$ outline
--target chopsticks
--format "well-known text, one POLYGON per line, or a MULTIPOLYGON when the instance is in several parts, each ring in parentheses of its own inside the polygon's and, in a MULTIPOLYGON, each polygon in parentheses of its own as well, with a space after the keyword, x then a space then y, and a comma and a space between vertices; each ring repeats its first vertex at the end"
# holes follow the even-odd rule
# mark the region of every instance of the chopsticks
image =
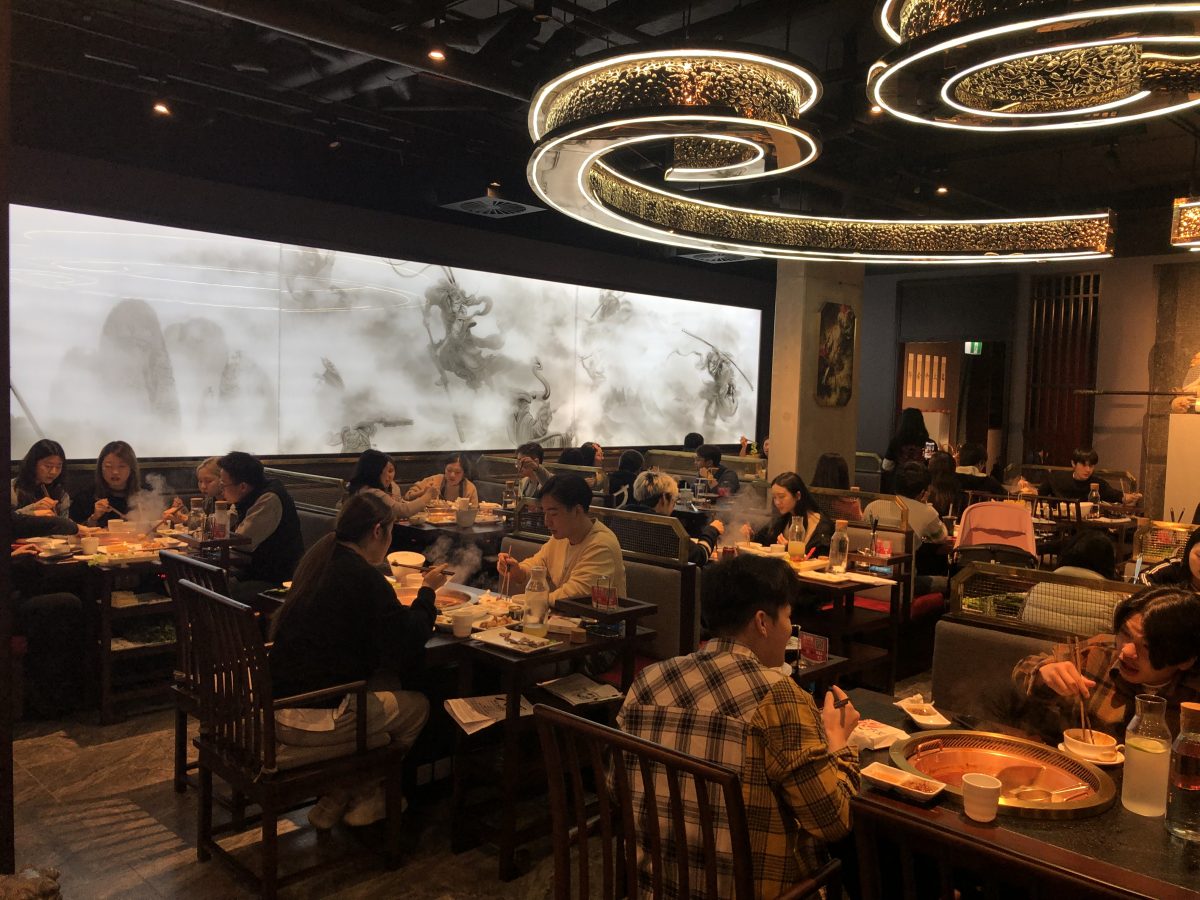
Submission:
MULTIPOLYGON (((1080 722, 1082 736, 1087 743, 1095 743, 1087 713, 1085 700, 1081 694, 1078 699, 1079 704, 1080 722)), ((1071 646, 1075 667, 1081 678, 1083 673, 1081 661, 1081 655, 1078 637, 1074 637, 1071 642, 1071 646)))
POLYGON ((507 569, 503 574, 502 573, 499 589, 500 596, 506 598, 510 596, 511 571, 507 569))

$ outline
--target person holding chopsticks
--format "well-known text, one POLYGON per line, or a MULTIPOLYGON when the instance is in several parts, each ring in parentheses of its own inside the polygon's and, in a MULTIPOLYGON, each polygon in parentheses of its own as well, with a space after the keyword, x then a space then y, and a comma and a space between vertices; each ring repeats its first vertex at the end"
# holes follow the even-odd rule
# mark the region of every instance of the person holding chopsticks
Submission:
POLYGON ((1078 665, 1068 647, 1056 646, 1052 652, 1032 655, 1018 663, 1011 676, 1018 692, 1060 713, 1064 727, 1077 720, 1077 704, 1082 697, 1091 727, 1119 738, 1136 709, 1135 698, 1138 693, 1154 692, 1168 700, 1167 718, 1177 732, 1180 702, 1200 702, 1200 672, 1195 667, 1200 640, 1200 596, 1178 588, 1159 588, 1124 598, 1113 610, 1113 634, 1096 635, 1078 648, 1078 665))
POLYGON ((98 455, 93 489, 86 489, 73 498, 70 509, 70 518, 80 525, 103 527, 112 519, 123 519, 129 513, 133 499, 142 488, 138 460, 132 447, 126 442, 118 440, 107 443, 98 455))
MULTIPOLYGON (((50 519, 68 519, 72 501, 65 487, 65 452, 58 442, 43 438, 32 445, 20 464, 16 478, 11 483, 11 508, 16 515, 35 516, 50 519)), ((73 533, 75 526, 68 522, 64 522, 73 533)))

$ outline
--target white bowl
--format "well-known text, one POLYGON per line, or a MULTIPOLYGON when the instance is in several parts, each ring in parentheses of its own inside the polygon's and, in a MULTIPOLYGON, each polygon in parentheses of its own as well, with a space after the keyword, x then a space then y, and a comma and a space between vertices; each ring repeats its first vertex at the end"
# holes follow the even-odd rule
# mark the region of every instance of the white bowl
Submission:
POLYGON ((387 561, 392 568, 414 569, 418 569, 425 565, 426 560, 425 556, 419 553, 410 551, 396 551, 388 554, 387 561))

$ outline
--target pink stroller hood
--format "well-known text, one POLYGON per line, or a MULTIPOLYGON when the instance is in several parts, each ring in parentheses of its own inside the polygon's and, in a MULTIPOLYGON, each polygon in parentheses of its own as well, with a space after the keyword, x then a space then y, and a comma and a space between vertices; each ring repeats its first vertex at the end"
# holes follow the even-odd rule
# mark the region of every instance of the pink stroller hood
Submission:
POLYGON ((998 501, 988 501, 971 505, 964 511, 957 530, 956 547, 961 548, 989 544, 998 544, 1016 547, 1036 556, 1036 542, 1031 514, 1027 505, 998 501))

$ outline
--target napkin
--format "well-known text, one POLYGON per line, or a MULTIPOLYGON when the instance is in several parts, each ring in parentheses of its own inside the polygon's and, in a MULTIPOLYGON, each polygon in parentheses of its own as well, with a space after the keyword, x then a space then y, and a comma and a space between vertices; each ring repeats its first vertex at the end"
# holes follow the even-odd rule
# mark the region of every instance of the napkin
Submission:
POLYGON ((889 747, 898 740, 909 738, 908 734, 902 730, 871 719, 862 719, 848 738, 848 744, 858 751, 883 749, 889 747))

